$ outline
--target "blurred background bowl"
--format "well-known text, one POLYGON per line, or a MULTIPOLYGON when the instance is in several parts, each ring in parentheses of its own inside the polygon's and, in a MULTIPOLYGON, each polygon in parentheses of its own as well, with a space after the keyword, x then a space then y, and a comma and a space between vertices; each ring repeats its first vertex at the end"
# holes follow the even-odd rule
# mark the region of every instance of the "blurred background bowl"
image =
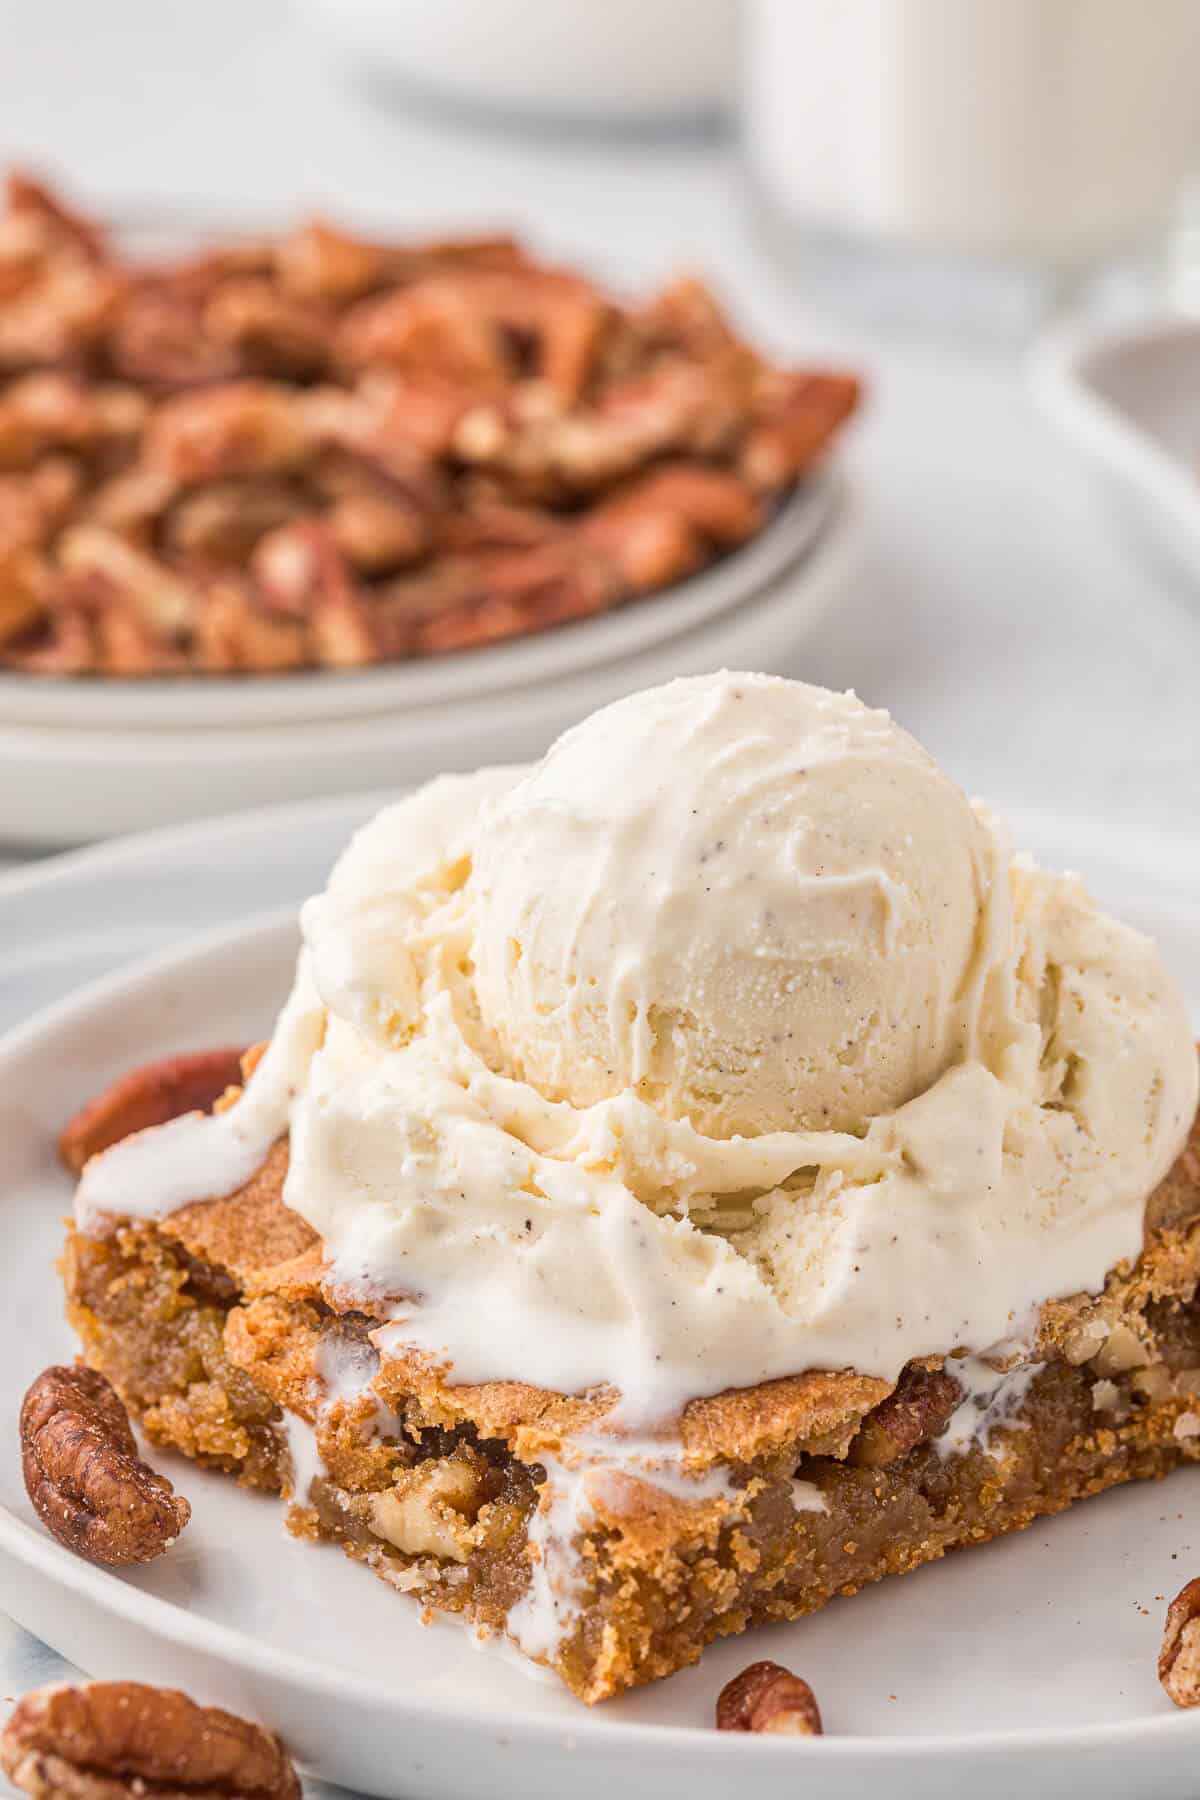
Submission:
POLYGON ((529 124, 668 129, 715 123, 730 101, 735 62, 736 0, 602 0, 586 5, 548 0, 434 0, 304 0, 309 15, 355 70, 377 88, 401 88, 454 106, 529 124))

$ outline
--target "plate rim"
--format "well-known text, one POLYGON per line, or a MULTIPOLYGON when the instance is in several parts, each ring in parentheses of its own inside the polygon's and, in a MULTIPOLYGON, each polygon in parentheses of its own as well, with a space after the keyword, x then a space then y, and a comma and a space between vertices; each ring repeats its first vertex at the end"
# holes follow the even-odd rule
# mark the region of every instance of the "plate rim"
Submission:
MULTIPOLYGON (((189 1612, 179 1604, 145 1592, 77 1558, 0 1503, 0 1557, 9 1557, 68 1596, 74 1592, 122 1621, 180 1649, 221 1661, 230 1672, 273 1679, 294 1689, 315 1687, 328 1697, 374 1705, 401 1718, 413 1714, 485 1736, 495 1734, 496 1718, 439 1695, 422 1695, 419 1708, 406 1705, 404 1692, 375 1678, 327 1666, 310 1657, 259 1642, 244 1631, 189 1612)), ((1104 1723, 917 1735, 838 1733, 808 1746, 815 1761, 919 1762, 963 1756, 1003 1761, 1027 1752, 1136 1748, 1175 1732, 1176 1741, 1200 1740, 1200 1714, 1158 1713, 1104 1723)), ((296 928, 295 908, 288 906, 226 922, 137 959, 88 982, 0 1036, 0 1072, 75 1023, 101 1012, 129 989, 155 985, 179 968, 296 928)), ((573 1737, 582 1749, 591 1741, 615 1749, 653 1746, 685 1752, 704 1742, 706 1755, 736 1755, 743 1766, 748 1747, 722 1744, 722 1735, 697 1726, 605 1719, 604 1710, 582 1708, 569 1719, 514 1712, 504 1723, 511 1740, 535 1745, 573 1737)), ((764 1738, 748 1753, 756 1758, 794 1754, 764 1738)), ((92 859, 104 850, 76 854, 92 859)))

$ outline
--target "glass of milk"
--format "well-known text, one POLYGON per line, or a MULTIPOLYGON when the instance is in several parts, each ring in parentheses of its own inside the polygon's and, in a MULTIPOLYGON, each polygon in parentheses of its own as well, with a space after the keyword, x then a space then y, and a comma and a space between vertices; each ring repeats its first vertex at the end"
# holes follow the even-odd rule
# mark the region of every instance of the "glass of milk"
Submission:
POLYGON ((1184 178, 1196 165, 1200 139, 1200 0, 744 0, 743 125, 748 162, 773 237, 802 269, 839 278, 847 292, 877 309, 912 312, 937 322, 978 311, 1017 322, 1107 266, 1161 242, 1184 178))

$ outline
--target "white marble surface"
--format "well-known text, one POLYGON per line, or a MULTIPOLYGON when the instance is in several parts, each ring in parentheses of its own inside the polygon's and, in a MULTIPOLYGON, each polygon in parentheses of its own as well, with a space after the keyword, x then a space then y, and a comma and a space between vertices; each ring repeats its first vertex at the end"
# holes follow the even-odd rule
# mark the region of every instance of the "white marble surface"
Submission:
MULTIPOLYGON (((271 220, 306 204, 399 225, 506 222, 635 282, 687 264, 711 269, 751 325, 785 349, 842 355, 869 371, 873 400, 848 452, 865 496, 868 548, 858 588, 807 644, 791 672, 858 691, 895 711, 966 785, 1002 805, 1047 806, 1103 818, 1113 828, 1150 822, 1193 837, 1200 833, 1200 594, 1125 537, 1073 459, 1032 411, 1016 359, 867 335, 807 306, 761 255, 749 224, 734 152, 723 145, 611 144, 511 137, 439 123, 412 107, 374 107, 341 82, 329 56, 280 0, 170 7, 147 0, 39 0, 36 5, 0 4, 0 163, 25 159, 122 211, 169 207, 182 198, 205 213, 271 220)), ((47 1652, 0 1622, 0 1692, 13 1693, 55 1671, 47 1652)))

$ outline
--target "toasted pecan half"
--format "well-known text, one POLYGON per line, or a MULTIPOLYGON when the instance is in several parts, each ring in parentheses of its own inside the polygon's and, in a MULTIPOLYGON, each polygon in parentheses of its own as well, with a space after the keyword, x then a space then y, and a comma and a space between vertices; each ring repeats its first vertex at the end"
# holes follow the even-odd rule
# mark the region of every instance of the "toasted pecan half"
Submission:
POLYGON ((263 1727, 216 1707, 202 1707, 181 1692, 128 1681, 95 1682, 75 1686, 55 1685, 31 1691, 19 1701, 0 1735, 0 1769, 33 1800, 122 1800, 156 1795, 169 1800, 300 1800, 301 1784, 282 1740, 263 1727))
POLYGON ((108 1566, 124 1566, 152 1561, 173 1543, 190 1518, 190 1504, 139 1457, 126 1409, 108 1380, 97 1371, 81 1365, 48 1367, 30 1386, 22 1406, 19 1423, 25 1486, 35 1510, 54 1538, 75 1553, 108 1566))
POLYGON ((61 1159, 70 1172, 79 1174, 89 1158, 135 1132, 157 1125, 190 1111, 209 1111, 228 1088, 241 1082, 243 1049, 227 1047, 164 1058, 129 1071, 80 1109, 61 1132, 58 1146, 61 1159))

